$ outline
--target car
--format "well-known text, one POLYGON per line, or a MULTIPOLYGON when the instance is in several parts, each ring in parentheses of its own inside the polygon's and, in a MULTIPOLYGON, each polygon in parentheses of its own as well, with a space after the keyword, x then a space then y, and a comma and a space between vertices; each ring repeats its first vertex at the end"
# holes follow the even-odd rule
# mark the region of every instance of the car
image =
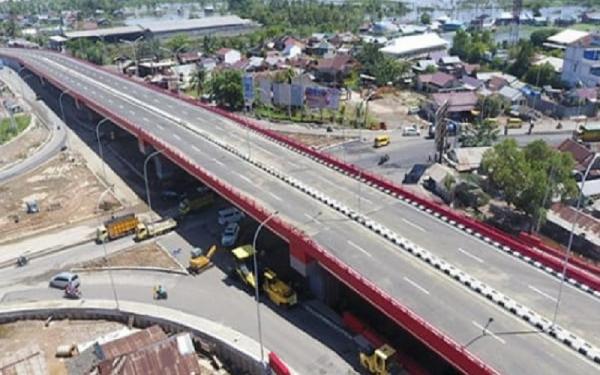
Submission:
POLYGON ((402 136, 420 136, 420 131, 419 127, 415 124, 409 126, 407 126, 403 128, 402 136))
POLYGON ((236 242, 239 234, 240 228, 238 224, 236 223, 229 223, 225 228, 222 234, 221 243, 222 246, 233 246, 236 242))
POLYGON ((230 207, 219 211, 218 214, 219 215, 218 220, 218 224, 223 225, 232 223, 236 223, 242 220, 245 216, 243 212, 234 207, 230 207))
POLYGON ((74 273, 68 272, 61 272, 53 277, 50 281, 49 286, 55 288, 61 289, 65 289, 68 283, 71 282, 76 287, 80 287, 80 280, 78 275, 74 273))

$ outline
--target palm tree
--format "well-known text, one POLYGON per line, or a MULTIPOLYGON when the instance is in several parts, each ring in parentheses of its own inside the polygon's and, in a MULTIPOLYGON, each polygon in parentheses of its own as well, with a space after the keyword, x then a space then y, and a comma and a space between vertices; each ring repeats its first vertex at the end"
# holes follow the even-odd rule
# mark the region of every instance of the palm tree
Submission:
POLYGON ((204 84, 206 79, 206 72, 204 68, 200 67, 191 78, 190 83, 191 87, 195 90, 198 97, 200 97, 202 92, 204 88, 204 84))

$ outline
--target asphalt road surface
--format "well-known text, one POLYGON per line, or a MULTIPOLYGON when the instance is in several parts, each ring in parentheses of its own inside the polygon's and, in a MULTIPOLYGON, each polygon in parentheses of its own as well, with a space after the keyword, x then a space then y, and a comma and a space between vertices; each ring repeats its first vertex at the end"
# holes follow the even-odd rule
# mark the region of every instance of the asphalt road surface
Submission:
MULTIPOLYGON (((58 55, 47 55, 31 51, 13 51, 27 56, 31 64, 77 91, 132 122, 144 127, 190 157, 207 170, 244 193, 255 198, 266 208, 279 211, 282 218, 308 233, 333 254, 375 283, 382 289, 458 342, 469 346, 469 350, 502 373, 587 373, 598 371, 597 366, 564 346, 539 333, 533 333, 530 326, 504 311, 357 224, 268 174, 174 123, 146 105, 184 119, 198 129, 250 153, 255 158, 292 176, 372 218, 531 309, 550 319, 554 305, 551 297, 557 293, 557 280, 445 224, 403 203, 329 169, 243 129, 234 123, 195 107, 58 55), (473 342, 482 332, 481 326, 494 317, 493 329, 498 335, 487 335, 473 342), (144 101, 142 106, 131 98, 144 101)), ((568 286, 564 290, 559 323, 597 345, 600 335, 599 301, 568 286)))
MULTIPOLYGON (((42 102, 36 101, 35 95, 29 88, 24 91, 24 97, 33 111, 33 115, 38 117, 49 129, 51 134, 49 139, 36 153, 25 159, 7 168, 0 171, 0 183, 4 182, 14 177, 27 172, 35 168, 40 164, 45 162, 54 155, 59 152, 61 148, 66 142, 66 130, 62 127, 57 126, 60 122, 56 120, 56 115, 42 102)), ((16 72, 5 68, 4 71, 10 71, 13 76, 11 81, 14 83, 21 79, 16 77, 16 72)), ((20 93, 20 89, 13 88, 15 91, 20 93)))
MULTIPOLYGON (((144 271, 112 271, 117 298, 121 300, 158 304, 212 320, 229 327, 258 341, 255 304, 252 296, 241 289, 239 285, 230 283, 225 273, 216 266, 196 277, 144 271), (152 297, 152 286, 162 284, 170 294, 167 300, 155 301, 152 297)), ((351 372, 356 364, 356 350, 354 344, 343 335, 312 315, 300 306, 289 310, 278 308, 263 298, 261 310, 264 343, 267 349, 275 351, 287 363, 301 374, 346 374, 351 372)), ((20 268, 12 267, 0 269, 0 293, 3 303, 19 301, 38 301, 62 298, 62 291, 49 288, 48 281, 54 274, 67 269, 74 264, 103 256, 102 246, 89 243, 49 256, 32 260, 27 266, 20 268)), ((113 300, 114 296, 108 272, 81 273, 83 298, 113 300)), ((133 245, 131 237, 108 243, 107 250, 109 254, 133 245)), ((180 237, 174 232, 158 240, 169 243, 180 237)))

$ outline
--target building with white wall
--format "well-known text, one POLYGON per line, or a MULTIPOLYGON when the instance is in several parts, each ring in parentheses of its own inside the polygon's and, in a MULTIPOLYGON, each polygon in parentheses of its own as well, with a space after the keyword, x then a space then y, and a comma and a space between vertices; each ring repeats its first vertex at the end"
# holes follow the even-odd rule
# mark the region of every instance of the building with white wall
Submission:
POLYGON ((573 86, 579 83, 584 86, 593 87, 600 85, 600 34, 592 34, 583 37, 569 44, 566 49, 564 59, 563 69, 561 77, 563 81, 573 86))

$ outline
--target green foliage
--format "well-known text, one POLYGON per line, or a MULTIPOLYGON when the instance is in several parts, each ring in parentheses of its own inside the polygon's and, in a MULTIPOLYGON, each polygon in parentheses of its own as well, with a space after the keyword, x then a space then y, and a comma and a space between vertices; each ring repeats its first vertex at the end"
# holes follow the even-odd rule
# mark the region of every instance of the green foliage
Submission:
POLYGON ((495 94, 488 96, 479 98, 476 109, 480 111, 480 119, 494 118, 500 115, 507 104, 505 100, 502 96, 495 94))
POLYGON ((527 71, 527 72, 523 78, 526 82, 531 84, 535 86, 541 86, 550 85, 554 87, 560 86, 561 84, 560 76, 556 73, 552 65, 548 63, 540 65, 532 65, 527 71))
POLYGON ((191 41, 190 37, 184 34, 180 34, 173 37, 166 41, 165 46, 166 48, 171 50, 173 53, 184 50, 184 49, 189 47, 191 43, 191 41))
POLYGON ((548 37, 549 37, 557 33, 560 29, 554 28, 543 28, 534 31, 531 33, 530 38, 531 43, 536 47, 541 47, 548 37))
POLYGON ((358 54, 356 55, 356 59, 361 63, 364 73, 375 77, 376 83, 379 85, 384 85, 390 82, 395 83, 404 74, 409 71, 410 67, 408 62, 394 59, 385 55, 379 51, 379 46, 369 43, 365 43, 358 54))
POLYGON ((104 64, 106 55, 105 51, 105 47, 103 43, 99 41, 94 42, 88 39, 78 39, 76 40, 71 40, 67 42, 66 46, 73 56, 83 59, 87 60, 95 64, 102 65, 104 64))
POLYGON ((206 76, 206 71, 202 68, 200 66, 191 78, 190 83, 191 88, 196 91, 196 96, 199 97, 201 96, 205 86, 206 76))
POLYGON ((422 12, 420 19, 421 24, 427 25, 431 24, 431 15, 427 12, 423 13, 422 12))
POLYGON ((424 73, 429 74, 435 73, 438 70, 436 65, 428 65, 425 70, 424 73))
POLYGON ((465 60, 471 63, 480 63, 485 52, 495 52, 496 49, 494 39, 489 31, 475 32, 467 32, 461 29, 457 31, 453 39, 453 45, 451 49, 451 53, 458 56, 463 60, 465 60))
POLYGON ((0 145, 5 143, 15 137, 23 131, 29 125, 31 117, 28 115, 18 115, 14 116, 15 126, 13 127, 10 117, 4 118, 0 121, 0 145))
POLYGON ((508 139, 496 145, 484 155, 481 167, 484 173, 488 175, 491 185, 503 193, 506 202, 530 217, 534 224, 544 219, 552 197, 559 196, 563 199, 574 197, 577 191, 577 186, 571 174, 575 163, 571 155, 558 151, 541 140, 535 141, 527 145, 524 149, 520 149, 514 139, 508 139))
POLYGON ((478 121, 471 125, 465 126, 461 129, 460 140, 462 147, 485 147, 490 146, 497 141, 499 132, 498 126, 486 121, 478 121))
POLYGON ((513 75, 517 77, 523 77, 526 73, 531 64, 535 50, 533 44, 529 41, 521 40, 512 52, 515 58, 515 60, 509 68, 509 72, 513 75))
POLYGON ((338 5, 312 0, 265 0, 228 0, 229 11, 242 17, 252 19, 267 27, 274 26, 282 26, 294 31, 294 35, 305 35, 315 32, 332 32, 342 30, 356 31, 365 19, 365 14, 380 19, 382 15, 391 16, 395 15, 400 16, 405 14, 407 9, 404 3, 386 0, 368 0, 344 2, 338 5))
POLYGON ((228 69, 213 73, 213 74, 207 85, 209 92, 218 105, 227 107, 234 110, 240 110, 243 106, 242 76, 240 71, 228 69))

